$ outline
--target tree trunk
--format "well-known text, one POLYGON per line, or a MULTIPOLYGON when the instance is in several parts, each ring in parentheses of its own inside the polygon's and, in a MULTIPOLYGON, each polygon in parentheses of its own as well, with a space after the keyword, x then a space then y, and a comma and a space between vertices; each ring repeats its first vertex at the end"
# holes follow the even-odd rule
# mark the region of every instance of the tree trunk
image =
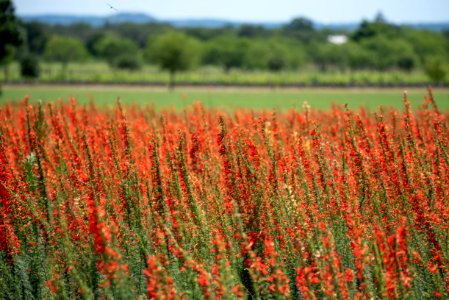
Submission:
POLYGON ((63 62, 62 65, 62 78, 65 82, 67 79, 67 67, 68 63, 67 62, 63 62))
POLYGON ((169 87, 168 85, 169 91, 173 91, 175 87, 175 72, 174 70, 170 70, 169 77, 169 87))
POLYGON ((5 83, 9 81, 9 65, 7 62, 4 66, 3 70, 4 72, 4 81, 5 83))

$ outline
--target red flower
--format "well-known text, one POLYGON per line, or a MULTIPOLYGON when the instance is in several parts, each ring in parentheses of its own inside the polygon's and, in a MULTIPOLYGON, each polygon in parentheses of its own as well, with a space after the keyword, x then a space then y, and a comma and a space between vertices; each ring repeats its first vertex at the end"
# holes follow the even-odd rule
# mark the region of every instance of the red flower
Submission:
POLYGON ((200 270, 199 273, 198 279, 198 283, 200 286, 207 287, 209 284, 207 277, 207 274, 205 270, 200 270))

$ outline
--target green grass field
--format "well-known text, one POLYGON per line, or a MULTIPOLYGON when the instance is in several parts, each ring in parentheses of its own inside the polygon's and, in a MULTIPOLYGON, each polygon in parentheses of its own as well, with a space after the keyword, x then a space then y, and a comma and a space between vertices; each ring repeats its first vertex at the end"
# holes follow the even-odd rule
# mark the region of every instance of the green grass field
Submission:
MULTIPOLYGON (((399 88, 378 89, 370 88, 353 88, 349 89, 337 88, 299 88, 291 89, 249 88, 187 87, 179 88, 172 92, 162 87, 124 86, 58 86, 46 85, 32 86, 3 86, 3 94, 0 99, 0 103, 11 100, 15 101, 23 99, 24 95, 29 95, 31 101, 41 100, 45 101, 61 99, 65 100, 73 96, 81 103, 87 103, 92 100, 99 105, 115 105, 115 100, 119 97, 124 104, 135 103, 141 105, 147 105, 154 104, 156 109, 169 108, 182 109, 197 101, 201 101, 207 107, 230 109, 239 107, 243 108, 266 109, 276 108, 282 110, 293 108, 301 108, 305 100, 316 109, 327 109, 334 103, 342 104, 347 103, 350 108, 364 106, 371 110, 376 110, 379 106, 386 107, 402 107, 402 97, 403 89, 399 88)), ((434 89, 434 96, 441 110, 449 110, 449 89, 434 89)), ((412 106, 416 107, 421 105, 427 92, 424 88, 407 89, 412 106)))

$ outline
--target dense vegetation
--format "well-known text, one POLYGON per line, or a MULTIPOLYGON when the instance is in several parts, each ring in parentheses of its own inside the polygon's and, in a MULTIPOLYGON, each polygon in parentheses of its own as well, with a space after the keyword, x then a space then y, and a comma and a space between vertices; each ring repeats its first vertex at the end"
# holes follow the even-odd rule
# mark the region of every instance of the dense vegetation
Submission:
MULTIPOLYGON (((218 65, 227 70, 234 68, 245 69, 265 69, 273 71, 288 69, 294 70, 311 63, 323 71, 334 69, 371 70, 384 70, 397 69, 408 71, 418 68, 423 68, 433 59, 438 59, 442 63, 449 60, 449 36, 441 33, 417 30, 393 25, 379 18, 371 22, 365 21, 353 32, 332 32, 325 29, 319 30, 315 29, 312 22, 303 18, 298 18, 279 29, 268 29, 253 25, 245 25, 237 28, 229 27, 216 29, 198 28, 175 29, 190 37, 197 40, 199 44, 197 50, 201 59, 197 62, 202 65, 218 65), (343 34, 349 36, 349 42, 339 45, 327 41, 330 35, 343 34)), ((52 49, 48 42, 53 36, 68 36, 80 40, 92 58, 106 60, 113 66, 117 66, 111 59, 111 53, 106 53, 103 49, 108 46, 116 45, 115 59, 120 60, 120 53, 134 57, 141 65, 143 59, 152 63, 152 44, 162 35, 175 30, 168 25, 156 24, 112 24, 97 28, 81 24, 69 26, 54 26, 32 23, 24 24, 28 31, 28 43, 32 52, 39 56, 52 49)), ((170 36, 175 40, 183 39, 179 36, 170 36)))
POLYGON ((282 299, 288 297, 296 299, 428 299, 449 297, 448 248, 449 204, 448 115, 439 111, 429 96, 420 109, 412 110, 405 98, 405 109, 369 113, 362 108, 357 113, 336 105, 328 112, 315 111, 305 103, 303 109, 283 112, 226 111, 206 109, 198 104, 181 113, 170 111, 155 112, 151 107, 140 108, 133 106, 98 109, 95 105, 81 106, 74 101, 31 105, 25 101, 0 106, 0 288, 2 299, 135 299, 147 296, 153 299, 282 299))
MULTIPOLYGON (((205 69, 211 66, 222 69, 225 77, 230 71, 245 72, 270 72, 275 78, 277 74, 305 72, 312 73, 349 74, 344 81, 348 84, 357 84, 348 79, 351 75, 366 72, 400 72, 400 80, 391 80, 400 85, 407 73, 416 72, 422 74, 421 79, 414 83, 433 82, 447 82, 446 75, 449 65, 449 32, 434 32, 390 24, 380 15, 372 21, 363 21, 356 30, 350 32, 315 28, 313 22, 303 17, 294 19, 282 27, 271 29, 249 24, 236 27, 210 28, 174 28, 166 24, 157 23, 139 24, 124 23, 118 24, 106 24, 101 27, 92 27, 86 24, 76 24, 67 26, 46 24, 31 22, 21 24, 23 41, 22 46, 15 51, 16 60, 21 62, 21 72, 23 77, 30 78, 39 76, 39 64, 51 62, 61 64, 58 73, 59 79, 53 76, 51 80, 95 81, 95 76, 76 75, 82 79, 73 78, 67 71, 73 63, 105 62, 111 67, 113 77, 120 69, 132 73, 124 79, 119 76, 107 81, 127 81, 126 78, 132 78, 134 73, 143 76, 146 65, 158 66, 173 76, 179 71, 198 67, 205 69), (334 41, 335 35, 345 36, 347 40, 334 41)), ((381 84, 369 76, 368 83, 381 84)), ((45 72, 41 72, 42 79, 49 76, 45 72)), ((294 79, 293 84, 301 83, 301 79, 294 79)), ((9 55, 8 64, 14 55, 9 55)), ((284 82, 280 75, 278 81, 284 82)), ((199 81, 207 82, 207 78, 199 81)), ((314 74, 309 79, 313 81, 314 74)), ((95 74, 100 77, 101 72, 95 74)))

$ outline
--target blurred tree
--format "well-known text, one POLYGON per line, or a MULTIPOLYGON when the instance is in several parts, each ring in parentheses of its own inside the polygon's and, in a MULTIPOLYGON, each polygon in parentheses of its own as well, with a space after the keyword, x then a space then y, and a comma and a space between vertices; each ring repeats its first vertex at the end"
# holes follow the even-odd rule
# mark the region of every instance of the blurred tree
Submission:
POLYGON ((188 28, 182 29, 185 34, 195 38, 202 41, 207 41, 220 36, 225 36, 229 35, 234 34, 235 30, 235 28, 230 26, 223 26, 225 27, 217 28, 208 28, 202 27, 188 28))
MULTIPOLYGON (((324 70, 335 68, 344 69, 348 68, 356 70, 371 69, 382 70, 397 69, 408 71, 426 66, 433 57, 438 57, 442 63, 449 61, 449 32, 435 32, 391 24, 380 13, 372 21, 365 21, 351 34, 349 43, 338 46, 327 44, 328 35, 349 34, 342 30, 315 28, 311 20, 302 17, 296 18, 281 28, 266 28, 256 25, 246 24, 238 27, 226 26, 219 28, 189 28, 175 29, 179 32, 201 41, 202 59, 200 63, 221 66, 226 71, 235 68, 255 70, 260 69, 275 71, 296 68, 304 62, 317 65, 324 70)), ((23 24, 27 33, 24 45, 28 47, 31 54, 43 55, 49 37, 54 35, 75 37, 82 40, 92 57, 105 59, 112 68, 133 70, 142 66, 142 46, 147 45, 144 53, 149 61, 155 62, 150 54, 149 46, 168 30, 175 30, 170 25, 161 23, 139 24, 109 24, 99 27, 94 27, 84 24, 62 25, 51 25, 32 22, 23 24)), ((27 56, 29 52, 21 48, 13 52, 14 47, 1 45, 9 54, 3 58, 3 64, 16 58, 20 61, 22 56, 27 56)), ((0 0, 1 3, 12 2, 0 0)))
POLYGON ((199 46, 198 41, 182 33, 172 31, 159 36, 153 41, 148 43, 146 49, 146 56, 149 61, 158 65, 160 68, 169 72, 169 89, 172 90, 175 86, 175 78, 176 72, 188 69, 195 65, 200 56, 199 46))
POLYGON ((108 31, 118 36, 131 40, 140 48, 144 48, 149 37, 154 37, 161 34, 166 30, 167 26, 162 24, 152 23, 143 24, 127 23, 119 23, 117 24, 109 25, 108 31))
POLYGON ((58 36, 52 36, 45 47, 44 56, 48 61, 52 61, 54 62, 61 63, 62 67, 62 74, 64 77, 66 76, 68 63, 71 62, 81 61, 87 58, 88 54, 84 46, 80 40, 75 38, 58 36))
POLYGON ((77 23, 66 25, 57 25, 43 24, 41 23, 42 28, 43 28, 48 36, 61 36, 70 37, 78 39, 85 44, 89 39, 92 35, 99 31, 107 31, 103 28, 92 27, 88 24, 84 23, 77 23))
POLYGON ((256 39, 248 40, 248 48, 244 57, 243 66, 248 69, 266 69, 273 72, 276 72, 287 69, 296 69, 304 60, 305 54, 302 46, 299 42, 295 42, 281 37, 275 37, 267 39, 256 39))
POLYGON ((302 44, 300 42, 294 41, 281 37, 272 37, 274 38, 262 39, 254 39, 248 40, 248 49, 244 58, 243 66, 248 69, 262 69, 277 72, 288 69, 292 70, 298 67, 304 61, 304 53, 302 44))
POLYGON ((442 31, 442 35, 446 38, 445 39, 449 40, 449 29, 446 29, 442 31))
POLYGON ((376 69, 381 71, 390 69, 399 68, 406 71, 410 71, 418 64, 418 58, 412 46, 404 40, 398 39, 391 40, 383 36, 375 36, 375 37, 364 39, 361 44, 370 54, 372 58, 367 60, 367 67, 376 69))
POLYGON ((352 40, 358 42, 364 39, 374 37, 377 33, 377 31, 375 27, 369 21, 365 20, 364 19, 358 28, 351 36, 352 40))
POLYGON ((398 53, 398 58, 396 63, 398 68, 403 71, 410 72, 416 67, 417 61, 417 57, 413 52, 412 54, 412 50, 408 50, 411 48, 405 48, 403 49, 408 49, 401 53, 398 53))
POLYGON ((23 55, 20 59, 20 69, 21 75, 23 78, 32 79, 38 78, 40 73, 40 70, 37 56, 33 54, 27 53, 29 54, 23 55))
POLYGON ((362 21, 359 27, 351 34, 351 38, 353 41, 360 42, 365 39, 370 38, 377 36, 383 36, 388 38, 392 38, 401 37, 403 33, 403 31, 401 27, 388 23, 382 15, 378 15, 373 23, 366 20, 362 21))
POLYGON ((28 49, 28 51, 34 54, 42 55, 45 49, 45 46, 48 40, 48 32, 45 25, 41 23, 35 22, 31 22, 29 23, 24 23, 23 26, 25 30, 26 34, 26 42, 28 49))
POLYGON ((238 28, 237 33, 238 36, 243 37, 253 38, 258 37, 265 37, 269 35, 270 35, 270 31, 263 27, 259 25, 245 24, 243 24, 238 28))
POLYGON ((284 28, 285 30, 298 31, 314 31, 314 27, 313 23, 310 19, 303 17, 297 17, 290 21, 284 28))
POLYGON ((98 30, 85 23, 75 23, 68 26, 65 26, 61 28, 61 32, 57 33, 54 33, 54 35, 68 36, 79 39, 81 42, 85 44, 92 34, 93 34, 98 30))
POLYGON ((434 82, 438 83, 439 82, 443 81, 446 76, 446 71, 444 67, 443 63, 441 59, 437 57, 433 57, 435 58, 430 58, 425 64, 424 69, 429 78, 434 82))
POLYGON ((374 19, 375 24, 376 23, 385 23, 383 24, 387 23, 386 17, 384 15, 380 10, 379 13, 378 11, 374 19))
POLYGON ((132 40, 114 35, 105 35, 97 41, 97 42, 94 46, 95 51, 99 57, 105 59, 108 64, 113 68, 121 69, 136 70, 140 68, 142 63, 140 50, 136 44, 132 40))
POLYGON ((94 57, 100 57, 100 53, 98 53, 97 45, 99 42, 101 40, 108 34, 101 30, 99 31, 98 31, 89 36, 86 42, 86 48, 90 55, 91 55, 94 57))
POLYGON ((142 68, 142 62, 139 56, 131 56, 124 53, 120 55, 114 60, 114 67, 121 70, 136 71, 142 68))
POLYGON ((288 36, 292 37, 306 43, 310 42, 314 38, 316 34, 316 30, 315 29, 312 21, 303 17, 299 17, 294 19, 282 28, 283 32, 288 36))
POLYGON ((437 57, 446 58, 446 60, 449 60, 449 45, 442 34, 435 32, 431 32, 426 30, 406 29, 403 37, 413 48, 415 52, 419 57, 420 63, 424 65, 426 61, 432 57, 437 57))
POLYGON ((351 41, 342 45, 343 50, 345 57, 345 61, 348 67, 352 70, 361 70, 371 68, 375 65, 375 59, 371 52, 367 49, 359 44, 351 41))
MULTIPOLYGON (((14 7, 12 1, 8 0, 0 0, 0 66, 4 67, 5 77, 6 81, 8 77, 8 64, 12 61, 14 53, 14 49, 22 44, 23 39, 19 25, 16 17, 14 7)), ((0 85, 0 96, 2 91, 0 85)))
POLYGON ((268 49, 268 54, 266 58, 267 70, 274 72, 278 72, 290 68, 290 69, 297 65, 297 61, 292 56, 293 50, 289 49, 287 45, 279 41, 272 40, 268 44, 267 51, 268 49))
POLYGON ((205 46, 203 57, 203 63, 208 64, 222 66, 226 73, 232 68, 241 68, 243 67, 247 51, 249 46, 247 40, 242 38, 238 38, 234 36, 230 36, 229 35, 215 38, 209 41, 205 46))
POLYGON ((325 72, 331 67, 336 67, 340 69, 340 70, 344 69, 347 65, 345 53, 344 49, 341 45, 337 45, 329 43, 323 43, 315 46, 312 56, 313 61, 318 67, 321 71, 325 72))
POLYGON ((268 59, 270 55, 268 48, 268 41, 259 40, 253 39, 246 39, 240 38, 245 44, 245 48, 242 49, 244 50, 240 58, 241 62, 241 67, 239 68, 250 70, 256 70, 267 69, 268 59))

